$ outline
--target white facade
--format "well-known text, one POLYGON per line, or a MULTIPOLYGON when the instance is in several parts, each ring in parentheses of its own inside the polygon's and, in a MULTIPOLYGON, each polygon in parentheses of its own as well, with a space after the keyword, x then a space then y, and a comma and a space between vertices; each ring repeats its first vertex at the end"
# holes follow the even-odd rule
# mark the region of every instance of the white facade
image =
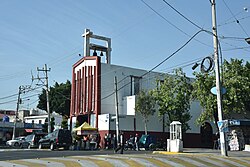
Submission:
MULTIPOLYGON (((40 124, 45 124, 47 120, 45 120, 49 117, 47 116, 49 115, 42 113, 42 115, 30 116, 24 118, 25 123, 40 124)), ((51 118, 54 117, 55 119, 55 129, 57 129, 61 127, 61 123, 63 119, 61 115, 57 113, 53 112, 52 111, 51 118)))
MULTIPOLYGON (((144 121, 140 114, 135 112, 136 95, 142 90, 148 91, 146 90, 154 89, 157 85, 157 80, 164 80, 166 74, 155 72, 149 72, 145 70, 103 63, 99 63, 100 59, 96 56, 90 56, 79 61, 73 66, 71 102, 70 123, 72 129, 78 120, 82 124, 85 120, 87 122, 92 126, 98 128, 102 138, 107 133, 114 133, 116 130, 116 119, 115 121, 116 108, 118 108, 119 118, 119 130, 124 131, 126 135, 137 133, 143 134, 145 130, 145 126, 144 121), (115 77, 117 80, 117 91, 118 105, 116 105, 115 77), (93 64, 97 66, 88 66, 93 64), (90 64, 86 63, 91 60, 90 64), (95 60, 96 64, 92 61, 95 60)), ((211 146, 213 143, 213 134, 215 134, 216 130, 215 124, 210 122, 206 122, 205 126, 198 125, 195 123, 202 110, 198 101, 192 101, 190 108, 191 119, 188 123, 191 129, 186 132, 184 137, 186 146, 192 147, 203 146, 211 146)), ((161 138, 161 136, 168 136, 169 129, 169 125, 166 125, 167 117, 164 118, 156 112, 153 116, 150 116, 147 125, 147 132, 154 134, 161 138)))
MULTIPOLYGON (((133 131, 133 130, 140 131, 144 131, 144 124, 143 120, 141 116, 135 113, 135 104, 136 98, 135 94, 137 90, 146 90, 152 89, 156 87, 156 80, 158 79, 163 80, 165 74, 155 72, 151 72, 144 76, 143 75, 148 71, 144 70, 120 66, 101 63, 101 68, 101 107, 101 115, 99 115, 98 124, 99 130, 115 130, 115 94, 109 96, 114 90, 114 77, 117 76, 118 88, 118 99, 119 121, 120 129, 124 130, 133 131), (134 118, 137 120, 134 126, 134 118), (139 86, 139 89, 135 86, 139 86), (139 83, 137 84, 138 79, 139 83)), ((192 130, 188 130, 187 133, 200 133, 200 125, 196 125, 196 120, 202 111, 198 101, 193 101, 191 104, 190 111, 192 118, 188 123, 192 130)), ((162 117, 159 117, 157 111, 154 116, 149 117, 148 127, 148 131, 161 132, 169 132, 169 127, 164 128, 163 121, 162 117)), ((215 131, 215 126, 212 122, 213 131, 215 131)))

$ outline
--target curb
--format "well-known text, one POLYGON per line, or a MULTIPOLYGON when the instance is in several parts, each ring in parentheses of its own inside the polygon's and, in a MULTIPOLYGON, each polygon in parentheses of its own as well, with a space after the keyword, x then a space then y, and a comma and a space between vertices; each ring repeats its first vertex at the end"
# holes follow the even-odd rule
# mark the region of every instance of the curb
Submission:
POLYGON ((153 151, 152 155, 153 154, 157 154, 170 155, 179 155, 194 156, 214 156, 214 154, 210 153, 199 153, 185 152, 175 152, 161 151, 153 151))

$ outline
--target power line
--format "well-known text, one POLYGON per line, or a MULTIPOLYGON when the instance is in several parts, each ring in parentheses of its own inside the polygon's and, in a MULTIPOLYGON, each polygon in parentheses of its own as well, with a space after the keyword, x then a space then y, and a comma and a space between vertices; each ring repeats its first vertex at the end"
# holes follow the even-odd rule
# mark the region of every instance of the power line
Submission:
POLYGON ((8 95, 10 96, 1 97, 0 100, 5 99, 19 95, 18 94, 17 92, 16 94, 8 95))
MULTIPOLYGON (((162 15, 154 9, 148 4, 143 0, 140 1, 143 3, 150 9, 154 12, 160 17, 175 28, 184 34, 189 37, 190 37, 192 36, 188 34, 179 28, 168 20, 162 15)), ((196 41, 202 44, 211 48, 212 46, 209 45, 203 42, 196 39, 195 38, 196 41)), ((212 34, 211 32, 207 31, 206 30, 207 33, 212 34)))
MULTIPOLYGON (((237 21, 235 20, 232 21, 223 23, 223 24, 218 25, 218 27, 223 26, 229 24, 236 23, 237 21)), ((241 20, 245 19, 250 18, 250 16, 246 16, 241 18, 240 19, 239 17, 238 22, 240 20, 241 20)))
POLYGON ((142 77, 153 71, 155 69, 161 65, 166 61, 172 57, 182 49, 193 39, 194 39, 195 36, 204 31, 206 30, 200 30, 194 34, 188 41, 179 48, 177 50, 167 57, 162 61, 146 73, 141 76, 142 77))
POLYGON ((201 30, 204 29, 189 19, 184 15, 176 9, 170 4, 165 0, 162 1, 166 4, 181 16, 186 20, 199 29, 201 30))
POLYGON ((243 27, 239 21, 240 20, 237 20, 236 16, 235 16, 225 1, 226 0, 223 0, 223 4, 224 3, 226 7, 234 18, 236 22, 237 23, 238 23, 241 28, 246 35, 249 36, 248 34, 243 27))
MULTIPOLYGON (((204 31, 206 30, 200 30, 194 34, 190 39, 179 48, 177 50, 167 57, 165 59, 155 66, 153 68, 142 75, 138 77, 142 77, 141 78, 150 73, 165 62, 172 57, 182 49, 193 39, 194 39, 195 36, 204 31)), ((100 100, 103 100, 113 95, 114 94, 116 93, 114 92, 111 93, 100 100)), ((131 80, 130 82, 124 85, 118 89, 118 91, 122 89, 131 83, 131 80)))

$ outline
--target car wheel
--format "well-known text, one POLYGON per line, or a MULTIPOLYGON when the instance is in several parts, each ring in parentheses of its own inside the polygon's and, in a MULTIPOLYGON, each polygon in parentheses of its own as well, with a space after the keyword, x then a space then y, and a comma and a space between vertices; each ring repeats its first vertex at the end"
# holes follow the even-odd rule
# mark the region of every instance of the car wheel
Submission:
POLYGON ((50 150, 54 150, 54 144, 53 141, 50 145, 50 150))
POLYGON ((156 148, 155 144, 151 143, 149 146, 149 148, 151 151, 155 151, 156 149, 156 148))
POLYGON ((65 146, 64 149, 65 150, 69 150, 69 146, 65 146))
POLYGON ((14 146, 17 147, 20 145, 16 142, 15 144, 14 142, 14 146))
POLYGON ((38 149, 42 149, 42 145, 43 144, 39 143, 38 149))

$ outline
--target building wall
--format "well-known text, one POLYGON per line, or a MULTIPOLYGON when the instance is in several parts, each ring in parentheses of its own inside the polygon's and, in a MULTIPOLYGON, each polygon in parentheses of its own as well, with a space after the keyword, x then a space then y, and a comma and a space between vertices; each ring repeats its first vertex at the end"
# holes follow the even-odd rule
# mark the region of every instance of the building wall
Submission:
POLYGON ((99 113, 100 113, 100 77, 100 58, 96 56, 89 56, 83 58, 73 65, 72 76, 72 85, 71 99, 70 119, 72 124, 72 117, 76 117, 80 123, 86 122, 91 123, 91 114, 95 114, 96 115, 95 120, 96 125, 93 126, 97 127, 98 125, 98 121, 97 121, 99 113), (86 117, 83 116, 88 116, 86 117))
MULTIPOLYGON (((106 133, 114 133, 116 128, 115 117, 116 110, 115 89, 115 76, 117 79, 117 88, 119 120, 119 129, 126 132, 127 135, 136 133, 143 134, 144 132, 144 122, 140 114, 135 113, 134 109, 136 98, 136 94, 141 90, 148 90, 156 87, 156 80, 163 80, 165 74, 154 72, 147 73, 147 71, 133 68, 101 63, 100 73, 96 73, 100 78, 100 85, 96 84, 96 89, 100 91, 100 98, 96 107, 99 111, 91 111, 91 113, 88 120, 90 125, 96 125, 99 129, 100 134, 103 135, 106 133), (96 123, 94 124, 90 122, 90 116, 95 118, 96 123)), ((72 91, 71 98, 72 96, 71 106, 71 125, 76 123, 72 121, 75 116, 78 121, 79 116, 88 114, 89 111, 85 112, 80 110, 79 104, 85 104, 84 100, 80 95, 85 93, 85 100, 87 104, 90 97, 91 102, 92 98, 85 91, 89 89, 83 84, 79 86, 79 79, 81 79, 78 71, 86 66, 86 61, 91 57, 85 57, 87 58, 75 64, 73 68, 72 91)), ((190 111, 192 118, 189 122, 191 129, 185 134, 186 146, 192 147, 193 146, 201 146, 201 126, 195 123, 197 118, 202 111, 198 101, 193 101, 191 105, 190 111), (197 141, 194 143, 191 141, 197 141)), ((149 133, 157 135, 160 138, 169 136, 169 127, 164 125, 163 117, 159 117, 157 112, 149 118, 147 129, 149 133)), ((213 123, 209 122, 212 126, 212 133, 215 133, 215 127, 213 123)), ((100 61, 99 59, 95 59, 96 61, 100 61)), ((92 96, 96 96, 96 93, 92 96)))

